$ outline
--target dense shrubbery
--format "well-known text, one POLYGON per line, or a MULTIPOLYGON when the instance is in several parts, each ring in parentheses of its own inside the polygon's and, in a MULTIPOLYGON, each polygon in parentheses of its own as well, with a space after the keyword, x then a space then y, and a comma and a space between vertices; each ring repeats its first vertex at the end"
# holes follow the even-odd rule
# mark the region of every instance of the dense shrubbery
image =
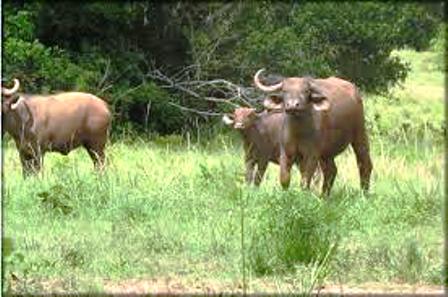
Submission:
MULTIPOLYGON (((131 127, 165 133, 178 132, 197 123, 195 117, 185 115, 167 102, 171 101, 192 107, 201 106, 200 100, 190 100, 186 94, 173 90, 164 90, 148 78, 147 71, 158 67, 171 76, 186 66, 196 64, 184 79, 203 79, 222 78, 245 85, 251 84, 251 77, 258 68, 265 67, 270 72, 286 76, 311 74, 316 76, 337 75, 350 79, 367 91, 379 92, 386 90, 406 76, 408 68, 399 58, 390 56, 392 50, 407 47, 426 49, 436 34, 441 18, 439 11, 442 4, 402 3, 398 4, 373 2, 363 3, 280 3, 268 1, 253 3, 203 3, 196 5, 186 2, 164 3, 140 2, 113 3, 99 2, 79 3, 68 1, 26 3, 16 1, 5 4, 4 45, 4 79, 19 77, 23 83, 23 92, 51 92, 59 90, 83 90, 95 93, 109 101, 116 113, 115 128, 131 127)), ((433 46, 439 50, 443 47, 440 41, 433 46)))

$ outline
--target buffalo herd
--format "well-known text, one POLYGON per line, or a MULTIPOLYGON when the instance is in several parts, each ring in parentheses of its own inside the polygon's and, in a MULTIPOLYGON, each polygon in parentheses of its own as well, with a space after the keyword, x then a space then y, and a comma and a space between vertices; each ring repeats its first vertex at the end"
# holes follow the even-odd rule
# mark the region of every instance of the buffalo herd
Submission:
MULTIPOLYGON (((369 152, 369 144, 366 132, 362 99, 356 86, 348 81, 335 77, 320 79, 309 77, 288 77, 272 85, 265 85, 260 80, 260 75, 265 69, 261 69, 254 75, 254 85, 260 90, 266 93, 263 111, 258 112, 253 108, 240 107, 235 109, 233 113, 224 115, 222 119, 224 123, 239 131, 243 139, 246 171, 246 183, 260 185, 269 162, 273 162, 280 165, 280 184, 285 189, 289 187, 291 166, 296 163, 301 175, 301 187, 308 189, 315 173, 320 169, 323 176, 322 195, 329 195, 337 173, 335 157, 351 145, 355 154, 359 172, 362 191, 368 191, 372 165, 369 152)), ((15 141, 20 158, 24 177, 37 172, 42 168, 44 153, 54 151, 59 152, 65 155, 75 148, 82 146, 87 150, 97 170, 102 170, 105 162, 105 149, 112 118, 111 113, 105 101, 91 94, 79 92, 67 92, 51 95, 31 95, 19 93, 20 82, 14 78, 14 86, 9 89, 2 86, 2 116, 3 130, 9 133, 15 141)))

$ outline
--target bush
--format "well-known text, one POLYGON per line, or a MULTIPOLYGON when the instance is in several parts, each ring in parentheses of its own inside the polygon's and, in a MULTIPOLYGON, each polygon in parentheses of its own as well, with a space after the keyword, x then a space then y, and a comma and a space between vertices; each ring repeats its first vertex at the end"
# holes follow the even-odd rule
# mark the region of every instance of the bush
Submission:
MULTIPOLYGON (((239 37, 235 43, 221 41, 219 48, 209 56, 224 62, 206 65, 207 72, 217 75, 225 73, 229 76, 239 77, 247 83, 251 82, 253 75, 257 69, 264 67, 270 72, 279 73, 285 76, 299 76, 310 75, 319 76, 338 75, 354 82, 365 90, 372 92, 382 92, 405 78, 409 68, 399 58, 390 56, 391 50, 409 47, 421 50, 429 47, 431 40, 435 35, 440 19, 423 5, 415 3, 397 4, 373 2, 364 3, 334 3, 274 4, 269 1, 263 1, 249 7, 242 6, 240 15, 225 15, 226 20, 230 17, 230 27, 237 31, 239 37)), ((222 34, 221 38, 226 41, 227 35, 213 28, 205 27, 201 40, 208 39, 208 44, 217 39, 216 34, 222 34)))
MULTIPOLYGON (((390 55, 393 50, 409 47, 420 50, 428 48, 441 20, 437 7, 418 3, 397 4, 376 2, 343 3, 279 3, 271 1, 262 1, 255 3, 202 3, 196 6, 185 3, 105 3, 97 2, 81 4, 65 1, 55 3, 38 2, 29 5, 19 1, 5 4, 4 75, 7 80, 17 76, 22 82, 22 91, 43 93, 72 90, 88 91, 106 99, 115 111, 115 133, 131 128, 146 132, 150 130, 163 134, 193 130, 209 122, 196 115, 183 113, 167 102, 175 102, 191 108, 206 110, 224 110, 218 106, 173 90, 163 90, 147 76, 148 70, 159 69, 173 77, 188 65, 194 65, 182 79, 187 80, 206 80, 220 78, 244 85, 252 84, 252 77, 257 69, 265 67, 268 73, 277 73, 286 76, 320 76, 337 75, 352 81, 367 91, 382 92, 404 79, 410 68, 398 58, 390 55), (152 102, 149 118, 147 113, 148 102, 152 102)), ((442 45, 440 41, 433 46, 441 52, 442 45)))
POLYGON ((310 264, 322 261, 338 240, 338 234, 335 228, 337 213, 332 211, 330 207, 326 206, 324 201, 317 199, 306 193, 289 192, 261 198, 266 202, 264 209, 254 220, 258 223, 254 228, 249 250, 250 254, 250 265, 257 274, 264 274, 290 272, 302 264, 310 264))

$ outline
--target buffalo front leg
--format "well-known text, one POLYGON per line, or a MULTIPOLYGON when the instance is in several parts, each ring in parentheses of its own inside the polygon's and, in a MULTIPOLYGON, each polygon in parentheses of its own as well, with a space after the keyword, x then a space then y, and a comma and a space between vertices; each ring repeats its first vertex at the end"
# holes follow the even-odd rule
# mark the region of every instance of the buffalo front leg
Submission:
POLYGON ((309 190, 311 181, 317 168, 318 162, 317 158, 313 157, 306 157, 301 159, 299 167, 300 168, 301 176, 301 187, 305 189, 309 190))
POLYGON ((322 196, 328 196, 333 185, 337 172, 337 167, 336 167, 334 159, 330 158, 328 159, 321 159, 320 164, 323 174, 322 196))
POLYGON ((282 154, 280 157, 280 181, 281 185, 284 190, 288 189, 290 184, 290 173, 293 162, 292 158, 287 156, 286 154, 282 154))
POLYGON ((257 165, 257 170, 255 176, 255 182, 254 182, 256 186, 259 186, 262 180, 266 170, 267 169, 268 161, 262 160, 264 161, 259 161, 257 165))

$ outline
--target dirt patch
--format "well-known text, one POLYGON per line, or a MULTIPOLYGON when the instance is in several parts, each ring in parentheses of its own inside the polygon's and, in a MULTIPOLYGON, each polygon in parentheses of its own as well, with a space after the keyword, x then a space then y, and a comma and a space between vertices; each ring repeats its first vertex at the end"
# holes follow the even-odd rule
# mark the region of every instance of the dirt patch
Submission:
MULTIPOLYGON (((248 285, 244 289, 242 281, 238 279, 225 281, 221 280, 193 278, 165 277, 158 278, 136 279, 118 280, 95 279, 96 286, 90 289, 78 282, 59 280, 47 280, 27 279, 26 284, 15 281, 10 282, 11 293, 22 294, 26 293, 37 294, 46 294, 51 293, 56 294, 77 293, 114 294, 112 295, 133 294, 195 294, 199 295, 222 294, 242 294, 245 292, 248 294, 274 294, 301 293, 293 285, 283 282, 264 279, 252 279, 248 281, 248 285)), ((326 284, 320 288, 313 290, 314 293, 320 295, 385 294, 439 295, 442 296, 444 292, 442 286, 419 284, 373 283, 368 283, 348 285, 332 284, 326 284)), ((83 284, 90 283, 84 279, 83 284)))
MULTIPOLYGON (((243 294, 243 284, 238 282, 223 282, 198 280, 194 281, 182 281, 178 279, 168 278, 162 279, 138 280, 136 279, 104 284, 105 293, 121 294, 122 293, 145 294, 149 293, 188 294, 218 294, 222 293, 231 294, 243 294)), ((314 293, 323 294, 372 294, 394 294, 443 295, 444 291, 442 286, 419 285, 399 284, 366 283, 352 286, 345 285, 329 284, 315 290, 314 293)), ((294 291, 291 286, 265 282, 255 282, 246 289, 246 293, 251 294, 257 293, 268 294, 292 293, 294 291)))
POLYGON ((104 282, 104 289, 105 293, 120 294, 145 294, 149 293, 158 294, 162 293, 173 294, 203 294, 232 293, 243 293, 243 284, 236 281, 234 282, 227 282, 207 281, 196 279, 191 279, 193 280, 165 277, 167 278, 156 278, 141 280, 143 279, 133 279, 115 282, 104 282))
POLYGON ((319 291, 325 294, 329 293, 334 294, 364 294, 368 293, 381 294, 401 294, 424 295, 443 295, 444 291, 442 286, 419 285, 401 284, 368 283, 350 286, 346 285, 327 285, 319 291))

